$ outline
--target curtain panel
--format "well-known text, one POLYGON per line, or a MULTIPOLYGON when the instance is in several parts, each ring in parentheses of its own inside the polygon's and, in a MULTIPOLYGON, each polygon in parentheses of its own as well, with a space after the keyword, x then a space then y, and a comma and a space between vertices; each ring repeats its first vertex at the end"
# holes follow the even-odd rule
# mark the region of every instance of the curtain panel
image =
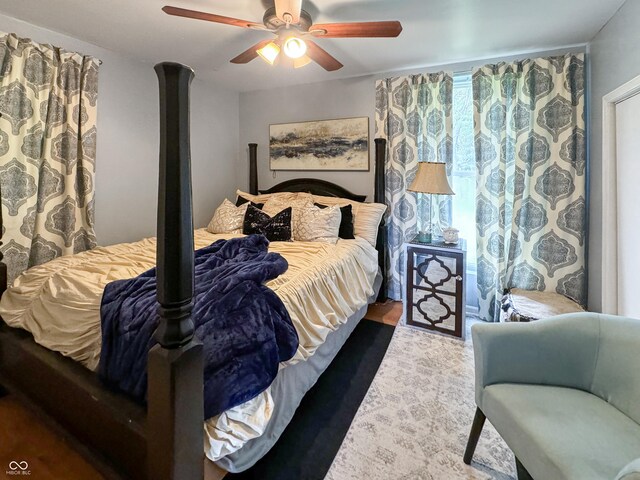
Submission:
POLYGON ((568 55, 483 66, 473 71, 474 120, 477 179, 477 218, 478 288, 481 317, 492 322, 499 319, 498 302, 505 287, 558 292, 585 306, 586 299, 585 243, 586 239, 586 158, 584 54, 568 55))
POLYGON ((4 254, 10 282, 25 269, 48 261, 61 255, 77 253, 92 248, 96 245, 94 229, 94 178, 95 172, 97 95, 99 62, 95 58, 65 51, 49 45, 35 43, 29 39, 0 33, 0 191, 2 200, 3 244, 0 251, 4 254))
MULTIPOLYGON (((389 265, 387 273, 389 298, 401 300, 404 282, 405 261, 403 247, 404 242, 411 239, 416 233, 427 230, 430 205, 429 195, 406 192, 417 172, 418 162, 443 162, 447 164, 447 173, 451 174, 453 144, 452 135, 452 102, 453 78, 450 72, 431 73, 385 79, 376 82, 376 136, 387 139, 387 147, 385 169, 386 182, 385 199, 389 207, 386 224, 388 231, 388 251, 389 265)), ((451 200, 449 196, 437 196, 433 195, 433 215, 434 233, 438 234, 445 225, 451 224, 451 200)))

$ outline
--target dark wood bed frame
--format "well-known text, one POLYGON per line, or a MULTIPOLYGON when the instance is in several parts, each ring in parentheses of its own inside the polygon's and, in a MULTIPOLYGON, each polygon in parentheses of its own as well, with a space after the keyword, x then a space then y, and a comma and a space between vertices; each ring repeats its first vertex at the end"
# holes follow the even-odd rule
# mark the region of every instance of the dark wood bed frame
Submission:
MULTIPOLYGON (((160 321, 155 337, 158 343, 148 354, 148 403, 146 408, 124 395, 107 389, 94 373, 72 360, 36 344, 29 332, 9 327, 0 320, 0 396, 10 392, 53 421, 86 449, 107 477, 164 480, 200 480, 206 475, 203 447, 203 374, 202 345, 194 335, 194 326, 191 318, 194 274, 194 251, 190 159, 189 110, 189 86, 193 76, 192 69, 176 63, 162 63, 155 66, 160 86, 160 167, 157 226, 157 296, 160 321)), ((286 191, 305 191, 321 195, 338 196, 364 202, 365 196, 356 195, 333 183, 315 179, 299 179, 286 181, 265 190, 258 190, 256 144, 249 144, 250 160, 250 194, 286 191)), ((384 177, 385 139, 375 139, 375 202, 384 203, 384 177)), ((382 272, 386 271, 385 247, 385 227, 380 225, 377 245, 382 272)), ((6 266, 0 253, 0 296, 7 288, 6 266)), ((386 288, 383 283, 378 299, 385 299, 386 288)), ((0 210, 0 236, 2 223, 0 210)))

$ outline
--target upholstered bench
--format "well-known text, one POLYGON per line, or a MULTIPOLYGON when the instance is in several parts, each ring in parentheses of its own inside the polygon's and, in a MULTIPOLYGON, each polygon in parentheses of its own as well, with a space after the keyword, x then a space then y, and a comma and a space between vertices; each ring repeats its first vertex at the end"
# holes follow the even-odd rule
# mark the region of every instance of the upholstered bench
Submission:
POLYGON ((553 292, 545 292, 530 290, 514 289, 505 290, 501 303, 500 321, 505 322, 528 322, 540 319, 568 313, 580 312, 585 311, 579 304, 568 298, 563 295, 553 292))

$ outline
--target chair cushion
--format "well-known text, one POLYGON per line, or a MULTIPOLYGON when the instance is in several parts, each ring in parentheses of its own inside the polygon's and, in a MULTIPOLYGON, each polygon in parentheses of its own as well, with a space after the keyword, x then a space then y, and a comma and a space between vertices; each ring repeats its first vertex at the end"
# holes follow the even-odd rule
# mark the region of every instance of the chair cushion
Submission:
POLYGON ((524 322, 534 321, 543 318, 547 318, 562 314, 585 311, 579 304, 565 296, 554 292, 543 292, 531 290, 525 290, 513 288, 507 291, 502 298, 501 303, 501 321, 524 322))
POLYGON ((599 339, 598 344, 598 355, 592 382, 589 391, 605 400, 639 424, 640 424, 640 371, 638 359, 638 353, 640 349, 640 320, 630 318, 614 317, 601 315, 599 339))
POLYGON ((640 458, 637 458, 625 466, 618 474, 614 480, 640 480, 640 458))
POLYGON ((590 480, 613 479, 625 465, 637 457, 640 450, 640 425, 600 398, 584 391, 562 387, 516 384, 495 384, 485 388, 483 394, 483 412, 534 479, 571 479, 590 480))

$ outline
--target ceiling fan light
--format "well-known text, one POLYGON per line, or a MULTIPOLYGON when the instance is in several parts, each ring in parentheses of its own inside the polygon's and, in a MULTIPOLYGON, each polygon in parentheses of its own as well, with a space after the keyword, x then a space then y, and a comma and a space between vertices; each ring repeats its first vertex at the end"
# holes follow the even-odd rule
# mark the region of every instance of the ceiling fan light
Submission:
POLYGON ((271 42, 259 49, 255 51, 264 61, 271 65, 273 65, 280 52, 280 47, 273 42, 271 42))
POLYGON ((293 59, 293 64, 294 68, 300 68, 305 66, 311 62, 311 59, 306 55, 304 55, 299 58, 293 59))
POLYGON ((306 43, 302 39, 295 37, 290 37, 285 41, 284 46, 284 52, 289 58, 297 59, 305 55, 307 48, 306 43))

